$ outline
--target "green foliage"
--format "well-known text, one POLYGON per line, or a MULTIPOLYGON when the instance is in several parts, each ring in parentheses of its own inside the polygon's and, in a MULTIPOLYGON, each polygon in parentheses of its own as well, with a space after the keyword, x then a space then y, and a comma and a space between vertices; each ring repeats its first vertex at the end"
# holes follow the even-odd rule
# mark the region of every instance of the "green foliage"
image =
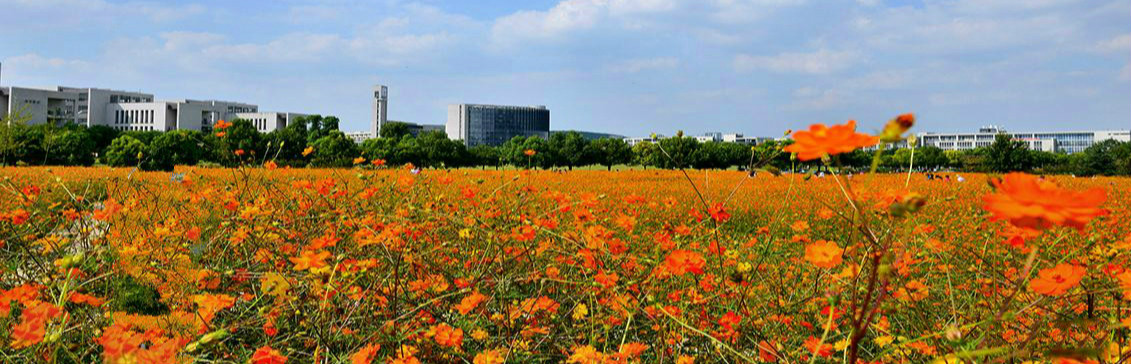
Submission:
POLYGON ((312 165, 320 167, 350 167, 353 163, 353 159, 359 155, 358 148, 355 142, 343 133, 335 130, 313 142, 314 152, 312 156, 312 165))
POLYGON ((275 160, 278 164, 283 165, 300 166, 306 163, 302 154, 303 150, 307 147, 306 131, 305 127, 297 127, 293 128, 289 127, 275 130, 263 136, 268 148, 266 151, 268 159, 275 160))
POLYGON ((399 140, 404 136, 411 134, 410 129, 408 124, 400 122, 387 122, 381 126, 379 133, 379 137, 399 140))
POLYGON ((1078 174, 1087 176, 1096 175, 1126 175, 1131 173, 1131 143, 1123 143, 1113 140, 1107 140, 1102 142, 1097 143, 1083 151, 1078 161, 1075 169, 1078 174))
POLYGON ((991 171, 998 172, 1026 171, 1031 168, 1032 163, 1028 149, 1025 142, 1013 140, 1011 137, 1005 134, 999 134, 995 137, 995 141, 985 150, 986 165, 991 171))
POLYGON ((59 130, 55 130, 46 136, 44 142, 44 148, 46 155, 45 164, 58 165, 81 165, 86 166, 94 164, 94 154, 96 150, 95 142, 90 137, 85 128, 74 126, 59 130))
POLYGON ((603 138, 590 142, 587 146, 586 154, 590 156, 593 163, 603 165, 609 170, 615 165, 631 163, 633 156, 633 152, 626 142, 621 139, 613 138, 603 138))
POLYGON ((130 314, 147 315, 161 315, 171 312, 168 306, 160 300, 160 295, 156 288, 143 284, 131 276, 125 275, 111 280, 105 296, 110 297, 109 305, 115 311, 125 312, 130 314))
POLYGON ((175 165, 195 165, 203 158, 202 141, 200 133, 196 131, 182 130, 165 132, 149 143, 148 154, 143 167, 149 170, 159 170, 172 171, 175 165))
POLYGON ((578 166, 588 165, 593 158, 588 152, 587 147, 589 143, 581 134, 575 131, 570 131, 562 133, 556 133, 552 134, 548 142, 550 163, 555 166, 563 166, 571 169, 578 166))
POLYGON ((687 168, 693 166, 696 162, 696 152, 700 146, 698 142, 695 138, 683 135, 681 130, 676 136, 659 140, 659 145, 661 154, 658 158, 659 166, 663 168, 687 168))
POLYGON ((148 148, 145 144, 136 138, 130 135, 122 135, 112 141, 111 145, 107 149, 105 163, 111 166, 137 166, 139 163, 139 156, 143 156, 148 148))

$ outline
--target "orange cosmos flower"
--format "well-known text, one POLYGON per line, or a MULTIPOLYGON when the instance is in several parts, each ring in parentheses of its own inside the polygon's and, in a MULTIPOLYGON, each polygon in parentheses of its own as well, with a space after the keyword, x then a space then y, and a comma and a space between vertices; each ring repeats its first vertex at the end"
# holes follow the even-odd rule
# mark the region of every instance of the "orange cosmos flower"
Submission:
POLYGON ((426 335, 432 337, 436 342, 438 344, 445 347, 458 348, 462 345, 464 334, 463 330, 458 328, 453 328, 445 323, 441 323, 430 328, 426 335))
POLYGON ((312 147, 307 147, 303 150, 302 155, 304 157, 305 157, 313 153, 314 152, 314 148, 312 147))
POLYGON ((298 270, 318 269, 326 266, 327 264, 325 260, 330 257, 330 253, 323 251, 314 252, 307 250, 301 253, 299 257, 287 258, 295 265, 293 269, 298 270))
POLYGON ((1058 296, 1063 294, 1080 283, 1086 272, 1084 267, 1074 265, 1066 263, 1062 263, 1052 268, 1043 269, 1038 272, 1038 277, 1030 281, 1030 289, 1037 293, 1052 296, 1058 296))
POLYGON ((805 251, 805 259, 810 263, 820 268, 832 268, 840 264, 843 260, 842 256, 844 249, 839 247, 835 242, 819 240, 806 246, 805 251))
POLYGON ((214 125, 214 129, 218 130, 222 130, 231 127, 233 124, 224 120, 218 120, 214 125))
POLYGON ((215 315, 215 314, 224 309, 231 307, 235 302, 235 298, 229 295, 221 294, 202 294, 193 296, 193 301, 198 305, 201 318, 205 322, 211 322, 215 315))
POLYGON ((809 130, 795 131, 792 136, 794 143, 784 148, 783 151, 797 154, 798 159, 805 161, 822 158, 827 155, 832 155, 850 152, 859 148, 872 146, 878 143, 878 138, 870 135, 856 132, 856 123, 853 119, 844 124, 827 127, 823 124, 812 124, 809 130))
POLYGON ((532 156, 536 155, 537 151, 531 149, 527 149, 523 151, 526 156, 532 156))
POLYGON ((273 349, 266 345, 257 349, 253 354, 250 360, 252 364, 285 364, 288 359, 277 350, 273 349))
POLYGON ((377 167, 384 166, 386 163, 387 162, 383 159, 375 159, 371 161, 371 163, 372 165, 377 167))
POLYGON ((38 301, 29 304, 21 315, 21 322, 13 327, 11 333, 12 343, 11 345, 13 349, 19 349, 31 346, 39 343, 43 341, 46 330, 46 325, 48 321, 57 317, 63 312, 60 308, 52 304, 38 301))
POLYGON ((673 275, 682 275, 686 273, 700 274, 704 274, 705 260, 701 254, 695 252, 684 250, 675 250, 665 260, 664 268, 673 275))
POLYGON ((1106 199, 1106 192, 1099 188, 1079 192, 1062 189, 1055 184, 1025 173, 1009 173, 1001 179, 996 179, 991 182, 998 192, 984 197, 984 208, 993 214, 995 219, 1005 220, 1018 227, 1039 230, 1045 230, 1055 225, 1068 226, 1082 230, 1091 219, 1107 214, 1107 210, 1100 208, 1106 199))
POLYGON ((272 160, 265 163, 264 164, 264 168, 268 169, 269 170, 275 170, 278 166, 276 162, 272 160))
POLYGON ((364 163, 366 160, 366 158, 362 157, 358 157, 353 160, 353 164, 357 165, 358 164, 364 163))
POLYGON ((465 315, 487 299, 488 297, 476 291, 461 300, 461 302, 455 307, 458 312, 465 315))
POLYGON ((476 355, 473 360, 473 364, 501 364, 505 363, 505 357, 506 355, 504 351, 500 349, 494 350, 489 350, 481 352, 476 355))
POLYGON ((375 344, 368 344, 360 349, 355 353, 350 356, 350 364, 368 364, 372 363, 379 351, 381 345, 375 344))

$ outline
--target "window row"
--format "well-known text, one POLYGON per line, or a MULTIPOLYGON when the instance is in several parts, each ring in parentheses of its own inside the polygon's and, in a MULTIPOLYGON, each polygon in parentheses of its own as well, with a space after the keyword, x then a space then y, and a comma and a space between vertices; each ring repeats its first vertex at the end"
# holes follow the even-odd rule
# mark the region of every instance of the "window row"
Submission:
POLYGON ((114 124, 132 124, 136 123, 149 124, 154 122, 155 114, 153 110, 115 110, 114 124))

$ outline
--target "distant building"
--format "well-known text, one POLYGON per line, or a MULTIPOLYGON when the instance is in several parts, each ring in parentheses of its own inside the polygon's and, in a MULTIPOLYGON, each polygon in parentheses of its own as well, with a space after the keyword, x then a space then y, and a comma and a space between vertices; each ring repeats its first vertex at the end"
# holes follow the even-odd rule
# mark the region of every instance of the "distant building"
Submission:
POLYGON ((448 109, 448 119, 445 127, 448 137, 453 140, 463 140, 468 147, 480 145, 500 145, 516 136, 537 136, 548 139, 549 134, 550 112, 545 106, 513 106, 466 104, 451 104, 448 109))
MULTIPOLYGON (((755 145, 769 141, 773 141, 775 138, 761 137, 748 137, 738 133, 709 132, 698 136, 693 136, 699 143, 716 142, 720 142, 737 143, 751 145, 755 145)), ((655 143, 666 137, 662 135, 657 135, 654 137, 642 137, 624 138, 625 142, 632 146, 645 141, 655 143)))
POLYGON ((355 142, 355 143, 360 144, 367 140, 372 138, 372 133, 369 131, 354 131, 350 132, 345 132, 344 134, 355 142))
POLYGON ((593 140, 607 138, 620 139, 624 139, 626 136, 621 135, 597 132, 582 131, 572 130, 558 130, 556 131, 550 131, 550 135, 561 133, 576 132, 580 134, 584 138, 588 140, 593 140))
POLYGON ((259 132, 266 133, 285 128, 288 125, 296 118, 306 116, 306 114, 279 112, 246 112, 235 114, 237 118, 250 121, 256 128, 259 132))
MULTIPOLYGON (((932 146, 947 150, 969 150, 981 147, 987 147, 991 145, 998 134, 1004 134, 1015 140, 1025 142, 1029 149, 1051 152, 1074 153, 1081 152, 1096 143, 1107 140, 1114 140, 1124 142, 1131 142, 1131 130, 1099 131, 1030 132, 1009 132, 1000 127, 994 126, 981 127, 976 133, 918 133, 919 146, 932 146)), ((904 147, 907 143, 901 143, 904 147)))
POLYGON ((301 114, 259 112, 257 105, 243 103, 211 100, 154 100, 153 94, 93 88, 55 87, 48 88, 0 87, 0 117, 19 112, 26 116, 30 125, 49 123, 56 125, 71 123, 88 126, 102 125, 123 131, 158 131, 187 130, 210 131, 215 121, 242 118, 258 121, 257 128, 265 133, 280 127, 279 121, 289 122, 291 118, 301 114))
POLYGON ((373 88, 372 110, 373 112, 370 131, 372 137, 376 137, 380 135, 380 130, 383 125, 388 122, 387 116, 388 100, 388 87, 384 85, 375 85, 373 88))
POLYGON ((656 143, 665 138, 665 136, 660 134, 656 134, 646 137, 629 137, 622 139, 630 146, 634 146, 643 142, 656 143))
POLYGON ((445 132, 445 125, 439 124, 419 124, 407 122, 400 122, 407 125, 409 130, 410 134, 414 136, 418 136, 422 133, 432 132, 434 131, 445 132))

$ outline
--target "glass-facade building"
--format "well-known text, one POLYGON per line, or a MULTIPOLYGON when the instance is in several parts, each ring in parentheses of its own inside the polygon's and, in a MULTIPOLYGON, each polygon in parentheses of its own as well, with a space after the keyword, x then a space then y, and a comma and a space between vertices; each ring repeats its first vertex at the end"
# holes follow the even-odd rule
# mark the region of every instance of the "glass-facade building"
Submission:
POLYGON ((467 146, 487 145, 498 146, 516 136, 536 136, 547 139, 549 135, 549 110, 544 106, 512 106, 469 104, 454 104, 449 106, 447 123, 444 128, 449 138, 455 140, 463 140, 467 146))

